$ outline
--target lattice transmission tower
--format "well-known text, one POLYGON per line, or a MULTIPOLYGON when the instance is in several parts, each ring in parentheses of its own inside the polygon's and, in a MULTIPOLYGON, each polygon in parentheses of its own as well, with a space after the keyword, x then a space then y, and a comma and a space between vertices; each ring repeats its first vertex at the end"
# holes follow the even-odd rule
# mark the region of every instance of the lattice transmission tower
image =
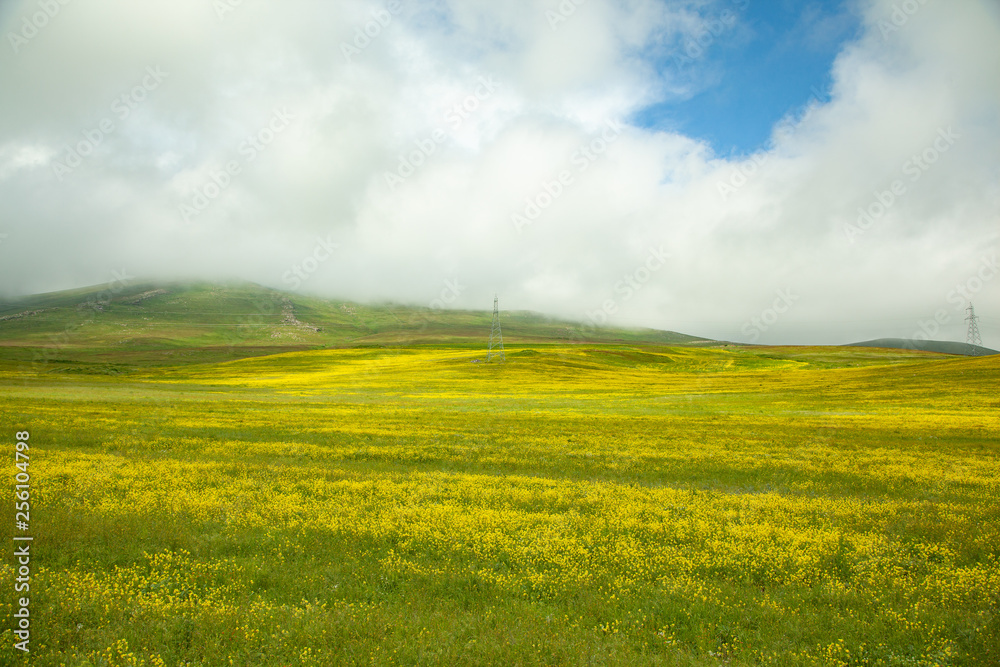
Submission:
POLYGON ((971 302, 967 310, 968 315, 965 319, 969 322, 967 337, 967 343, 970 347, 971 354, 975 356, 979 354, 979 349, 982 345, 981 337, 978 326, 978 317, 975 313, 973 304, 971 302))
POLYGON ((501 327, 499 317, 498 298, 495 294, 491 332, 489 340, 486 362, 488 363, 496 359, 502 362, 505 361, 501 327))

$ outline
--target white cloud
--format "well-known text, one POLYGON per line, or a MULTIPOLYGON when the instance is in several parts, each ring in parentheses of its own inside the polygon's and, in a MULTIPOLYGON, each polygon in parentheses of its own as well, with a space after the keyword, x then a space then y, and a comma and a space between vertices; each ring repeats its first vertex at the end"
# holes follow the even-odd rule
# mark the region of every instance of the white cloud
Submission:
MULTIPOLYGON (((1 286, 12 294, 104 281, 112 268, 153 275, 238 276, 284 288, 281 275, 331 233, 342 246, 303 289, 351 298, 387 298, 428 304, 448 278, 467 285, 456 305, 487 308, 495 291, 506 305, 580 318, 614 295, 617 282, 643 264, 649 246, 668 246, 672 260, 620 306, 616 321, 740 339, 743 323, 769 306, 776 290, 790 288, 802 297, 760 340, 834 342, 886 335, 908 336, 944 302, 954 285, 979 266, 981 253, 996 245, 1000 205, 1000 62, 988 56, 1000 40, 1000 16, 991 0, 924 4, 896 30, 885 30, 896 3, 881 0, 862 4, 862 32, 836 59, 831 99, 777 125, 771 146, 751 163, 719 158, 698 139, 628 126, 583 170, 577 151, 599 137, 608 120, 622 121, 652 101, 684 99, 695 82, 656 62, 709 29, 708 20, 730 4, 587 1, 553 31, 545 12, 558 2, 408 1, 348 63, 343 52, 385 2, 244 2, 221 20, 203 0, 72 3, 16 53, 0 54, 0 197, 4 202, 1 286), (117 122, 103 145, 60 182, 50 165, 108 116, 117 122), (520 235, 510 219, 564 170, 572 173, 572 183, 520 235), (189 225, 178 210, 233 159, 241 171, 189 225), (170 74, 120 122, 110 106, 139 83, 150 65, 170 74), (845 230, 897 179, 907 186, 886 212, 852 241, 845 230), (296 119, 251 160, 240 149, 282 107, 296 119), (948 127, 959 138, 914 180, 906 161, 928 149, 948 127), (430 140, 435 148, 394 191, 384 176, 430 140), (456 125, 454 109, 472 96, 476 101, 456 125), (500 83, 484 96, 480 76, 500 83)), ((980 311, 1000 306, 1000 278, 978 293, 980 311)), ((34 3, 22 2, 9 12, 2 32, 15 31, 34 3)), ((805 26, 819 38, 836 29, 816 19, 805 26)), ((748 28, 736 22, 725 35, 739 38, 748 28)))

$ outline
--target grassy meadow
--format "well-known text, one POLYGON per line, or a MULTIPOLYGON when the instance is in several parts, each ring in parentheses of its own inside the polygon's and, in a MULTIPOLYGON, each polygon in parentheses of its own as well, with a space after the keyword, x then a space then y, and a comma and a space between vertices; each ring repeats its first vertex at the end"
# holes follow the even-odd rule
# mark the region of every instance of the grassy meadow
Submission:
MULTIPOLYGON (((30 429, 33 533, 32 663, 36 665, 654 665, 913 666, 1000 665, 1000 357, 970 358, 862 348, 701 348, 629 343, 539 344, 509 345, 506 365, 476 363, 483 351, 455 345, 308 350, 219 362, 138 366, 117 374, 69 372, 71 364, 25 362, 12 352, 0 366, 0 419, 10 440, 16 430, 30 429)), ((11 646, 11 594, 3 596, 3 645, 11 646)), ((13 526, 13 503, 2 504, 3 525, 13 526)), ((14 575, 9 556, 2 565, 4 582, 14 575)))

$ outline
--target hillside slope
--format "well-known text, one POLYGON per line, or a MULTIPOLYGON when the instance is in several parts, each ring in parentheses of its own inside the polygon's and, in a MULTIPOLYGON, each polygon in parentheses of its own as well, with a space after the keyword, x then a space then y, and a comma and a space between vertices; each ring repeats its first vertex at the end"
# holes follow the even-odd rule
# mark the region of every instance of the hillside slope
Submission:
MULTIPOLYGON (((217 361, 290 351, 330 347, 384 347, 441 345, 484 348, 490 331, 491 311, 438 310, 394 304, 368 305, 292 294, 250 283, 228 284, 158 284, 146 283, 113 288, 97 287, 37 295, 0 305, 0 360, 19 362, 47 362, 113 372, 119 365, 153 365, 217 361)), ((505 343, 567 342, 684 344, 700 341, 695 337, 666 331, 650 330, 597 329, 528 312, 503 312, 502 319, 505 343)))
POLYGON ((914 350, 964 356, 983 356, 1000 354, 1000 352, 988 348, 950 341, 920 340, 892 338, 884 338, 864 342, 849 344, 853 347, 865 347, 914 350))

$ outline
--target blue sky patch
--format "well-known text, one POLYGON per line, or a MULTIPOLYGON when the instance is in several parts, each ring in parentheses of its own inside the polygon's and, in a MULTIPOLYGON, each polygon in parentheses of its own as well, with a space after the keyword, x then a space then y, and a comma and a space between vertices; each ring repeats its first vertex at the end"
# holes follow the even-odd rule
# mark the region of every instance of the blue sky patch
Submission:
POLYGON ((632 122, 641 127, 678 132, 709 143, 717 155, 726 157, 750 154, 767 146, 775 124, 817 99, 823 103, 830 85, 832 64, 845 43, 855 38, 860 28, 859 19, 843 1, 803 3, 784 0, 765 2, 734 1, 713 7, 714 14, 706 14, 709 29, 696 40, 688 39, 657 55, 654 63, 671 92, 670 98, 644 108, 632 117, 632 122))

